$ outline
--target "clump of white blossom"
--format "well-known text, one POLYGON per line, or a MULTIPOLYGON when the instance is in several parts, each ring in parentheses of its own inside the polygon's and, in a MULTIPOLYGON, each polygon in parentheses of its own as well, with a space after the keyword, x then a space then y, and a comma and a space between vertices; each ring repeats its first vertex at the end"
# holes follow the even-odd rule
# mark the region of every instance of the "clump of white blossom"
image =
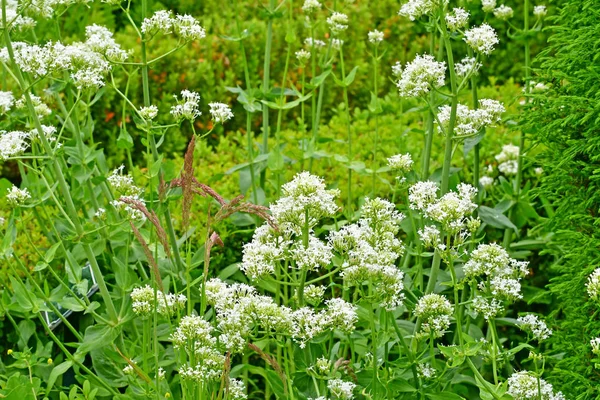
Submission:
POLYGON ((535 340, 540 341, 547 339, 552 335, 552 331, 547 327, 546 323, 534 314, 528 314, 517 319, 517 324, 519 328, 527 332, 531 333, 535 340))
POLYGON ((488 55, 494 50, 494 46, 500 42, 495 31, 491 26, 484 22, 482 25, 470 29, 465 32, 464 41, 476 52, 488 55))
POLYGON ((6 159, 17 156, 21 154, 26 151, 29 146, 27 139, 29 138, 29 134, 25 132, 19 131, 13 131, 9 132, 5 131, 0 131, 0 161, 6 160, 6 159))
POLYGON ((369 42, 376 45, 384 41, 384 33, 380 31, 376 30, 375 30, 368 32, 368 38, 369 42))
POLYGON ((8 91, 0 91, 0 113, 7 113, 11 109, 14 104, 14 96, 12 92, 8 91))
POLYGON ((304 65, 310 60, 311 54, 310 52, 304 49, 302 49, 295 52, 295 55, 301 65, 304 65))
MULTIPOLYGON (((19 14, 19 5, 17 0, 6 0, 6 18, 8 29, 13 30, 21 31, 35 27, 36 22, 33 18, 19 14)), ((0 9, 0 29, 2 26, 2 9, 0 9)))
POLYGON ((442 337, 450 325, 450 319, 453 313, 454 308, 445 296, 433 293, 425 295, 419 299, 414 311, 415 315, 421 319, 421 330, 416 334, 420 337, 430 337, 437 338, 442 337))
POLYGON ((176 96, 173 97, 177 100, 177 104, 172 107, 170 113, 178 120, 182 120, 186 119, 192 121, 199 117, 202 113, 200 112, 199 107, 200 96, 198 93, 187 90, 181 90, 181 100, 176 96))
MULTIPOLYGON (((490 99, 479 99, 479 108, 475 109, 471 109, 467 106, 462 104, 457 104, 456 117, 454 128, 454 135, 459 137, 475 134, 485 127, 493 125, 501 120, 501 115, 505 110, 504 106, 498 101, 490 99)), ((437 118, 438 128, 441 132, 447 134, 449 128, 451 113, 451 107, 448 105, 440 106, 437 118)))
POLYGON ((154 105, 149 105, 151 106, 143 107, 140 110, 140 116, 146 120, 153 120, 158 114, 158 107, 154 105))
POLYGON ((492 12, 496 7, 496 0, 482 0, 482 10, 485 12, 492 12))
MULTIPOLYGON (((30 94, 30 98, 36 114, 40 120, 48 116, 52 113, 51 109, 45 104, 39 96, 31 95, 30 94)), ((27 106, 26 100, 24 96, 22 96, 17 100, 15 102, 15 108, 20 109, 25 109, 27 106)))
POLYGON ((479 179, 479 183, 483 188, 487 189, 491 188, 494 182, 494 178, 484 175, 479 179))
POLYGON ((455 63, 455 72, 458 77, 466 79, 469 76, 477 74, 482 65, 482 64, 476 61, 476 58, 472 57, 465 57, 459 62, 455 63))
POLYGON ((322 8, 322 4, 317 0, 305 0, 302 9, 305 13, 310 14, 318 11, 322 8))
POLYGON ((399 154, 392 156, 387 159, 389 167, 394 170, 398 170, 404 172, 409 172, 411 169, 413 164, 413 160, 409 152, 405 154, 399 154))
POLYGON ((23 205, 25 202, 31 198, 31 194, 29 192, 27 188, 21 189, 13 185, 12 187, 8 189, 8 193, 6 194, 6 198, 9 205, 14 206, 14 207, 23 205))
POLYGON ((519 147, 514 145, 509 144, 503 146, 501 152, 494 157, 498 162, 498 170, 502 173, 508 176, 517 174, 518 170, 519 147))
POLYGON ((150 17, 143 20, 141 28, 142 33, 146 36, 146 40, 158 34, 168 34, 173 32, 183 40, 188 42, 203 39, 206 35, 206 31, 200 25, 196 19, 188 15, 177 15, 174 17, 171 11, 161 10, 156 12, 150 17))
POLYGON ((155 292, 153 288, 148 285, 136 288, 131 292, 132 306, 133 311, 138 315, 147 316, 153 314, 155 307, 157 314, 165 316, 172 316, 179 310, 183 309, 187 300, 186 296, 182 294, 177 295, 169 293, 164 293, 160 291, 156 291, 156 302, 155 299, 155 292))
POLYGON ((419 363, 417 366, 417 370, 418 376, 424 379, 430 379, 434 378, 436 374, 436 370, 428 363, 419 363))
POLYGON ((339 379, 330 379, 327 385, 330 392, 335 399, 344 400, 351 400, 354 396, 353 392, 356 386, 354 383, 346 381, 339 379))
POLYGON ((448 29, 453 32, 458 30, 467 26, 469 18, 469 12, 464 9, 459 7, 460 8, 454 8, 451 13, 446 14, 446 24, 448 29))
POLYGON ((223 123, 227 121, 232 118, 233 118, 234 114, 232 113, 231 109, 227 104, 215 102, 211 102, 213 103, 209 103, 210 111, 212 118, 215 123, 223 123))
POLYGON ((533 13, 535 17, 540 18, 541 18, 545 17, 547 13, 547 9, 545 5, 537 5, 539 6, 535 6, 534 9, 533 13))
POLYGON ((600 298, 600 268, 596 268, 593 272, 588 278, 586 285, 587 293, 592 299, 597 300, 600 298))
POLYGON ((309 48, 322 48, 326 46, 326 43, 323 41, 318 39, 314 39, 309 37, 305 39, 305 45, 309 48))
POLYGON ((339 12, 333 12, 331 16, 327 19, 327 23, 333 35, 337 35, 345 31, 348 27, 349 20, 347 15, 339 12))
POLYGON ((407 3, 403 4, 398 14, 402 16, 406 17, 413 21, 422 16, 431 14, 435 11, 443 7, 448 4, 448 0, 409 0, 407 3))
POLYGON ((512 396, 516 400, 566 400, 562 392, 554 393, 553 386, 543 379, 538 377, 530 371, 520 371, 512 374, 508 379, 508 388, 507 393, 512 396))
POLYGON ((590 340, 590 345, 592 348, 592 353, 598 356, 600 356, 600 337, 597 337, 590 340))
POLYGON ((494 16, 501 20, 507 20, 513 17, 514 13, 513 9, 511 7, 504 5, 500 5, 498 8, 494 9, 493 14, 494 12, 494 16))
POLYGON ((408 63, 403 70, 400 64, 394 65, 394 74, 400 78, 396 83, 401 97, 416 97, 421 96, 429 92, 433 89, 438 88, 444 85, 445 81, 446 66, 445 62, 438 62, 432 55, 425 54, 421 55, 417 55, 413 61, 408 63))

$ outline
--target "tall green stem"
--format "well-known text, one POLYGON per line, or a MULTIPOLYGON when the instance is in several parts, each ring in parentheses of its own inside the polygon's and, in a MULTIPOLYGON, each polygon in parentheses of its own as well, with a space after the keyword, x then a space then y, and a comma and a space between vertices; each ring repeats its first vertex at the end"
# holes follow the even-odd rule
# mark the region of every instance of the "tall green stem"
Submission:
POLYGON ((347 132, 347 151, 348 173, 348 182, 347 205, 346 214, 350 218, 352 214, 352 169, 349 167, 352 162, 352 136, 351 131, 350 108, 347 85, 345 84, 346 77, 343 50, 343 44, 340 44, 340 59, 342 78, 342 82, 344 82, 343 91, 343 96, 345 105, 347 132))
MULTIPOLYGON (((263 74, 263 85, 262 89, 264 98, 270 94, 270 68, 272 44, 273 28, 273 17, 272 13, 274 12, 276 5, 276 0, 269 0, 269 14, 267 24, 267 29, 264 61, 263 74)), ((269 109, 267 106, 263 106, 263 148, 262 150, 264 154, 268 154, 268 142, 270 126, 269 125, 269 109)), ((265 169, 261 174, 261 186, 265 188, 266 173, 265 169)))

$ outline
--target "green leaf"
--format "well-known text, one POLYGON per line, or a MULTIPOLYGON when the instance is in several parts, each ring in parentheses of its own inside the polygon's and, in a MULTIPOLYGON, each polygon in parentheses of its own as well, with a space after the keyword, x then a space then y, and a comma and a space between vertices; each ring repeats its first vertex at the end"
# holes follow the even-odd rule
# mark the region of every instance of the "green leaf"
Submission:
POLYGON ((53 387, 57 379, 62 375, 70 368, 72 367, 73 363, 73 361, 69 360, 68 361, 64 361, 64 362, 55 366, 52 370, 49 376, 47 384, 47 390, 45 390, 49 393, 53 387))
POLYGON ((91 326, 86 329, 83 341, 75 353, 84 354, 94 349, 103 347, 115 340, 119 333, 120 329, 116 327, 112 327, 104 324, 100 324, 91 326))
POLYGON ((446 391, 434 394, 426 393, 426 397, 433 400, 464 400, 464 398, 452 392, 446 391))
POLYGON ((368 108, 371 113, 377 115, 377 114, 381 114, 383 111, 380 101, 375 93, 371 92, 371 99, 368 108))
POLYGON ((153 163, 150 169, 150 177, 154 177, 158 175, 160 171, 162 163, 163 163, 163 155, 160 155, 158 159, 153 163))
POLYGON ((478 214, 480 219, 487 224, 493 227, 501 229, 512 229, 516 232, 518 231, 516 226, 505 216, 499 211, 485 206, 480 206, 478 209, 478 214))
POLYGON ((359 67, 357 66, 352 69, 352 70, 346 77, 343 82, 346 87, 350 86, 353 82, 355 79, 355 77, 359 67))
POLYGON ((78 312, 82 311, 86 308, 75 299, 71 297, 66 297, 59 302, 59 305, 66 309, 78 312))
POLYGON ((310 84, 307 85, 307 87, 312 89, 320 87, 329 75, 331 74, 332 70, 330 67, 323 72, 319 75, 311 79, 310 84))
POLYGON ((285 389, 284 384, 280 376, 275 372, 271 370, 267 370, 266 373, 267 380, 273 391, 277 399, 287 399, 287 395, 285 389))

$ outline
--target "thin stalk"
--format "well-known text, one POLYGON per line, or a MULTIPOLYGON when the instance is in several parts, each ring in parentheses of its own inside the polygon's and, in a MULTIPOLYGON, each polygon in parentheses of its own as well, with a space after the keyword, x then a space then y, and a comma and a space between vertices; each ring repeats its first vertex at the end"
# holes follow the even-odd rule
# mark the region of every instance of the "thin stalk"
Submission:
MULTIPOLYGON (((347 152, 348 172, 348 184, 347 203, 347 207, 346 212, 349 219, 352 214, 352 169, 350 168, 350 164, 352 161, 353 152, 352 154, 352 136, 351 132, 350 107, 348 96, 348 92, 347 85, 344 83, 343 90, 343 95, 345 106, 346 115, 347 135, 347 152)), ((339 53, 340 51, 340 61, 341 67, 342 81, 345 82, 346 77, 344 60, 343 49, 343 44, 341 43, 339 53)))
MULTIPOLYGON (((268 17, 265 49, 265 53, 263 71, 263 96, 266 97, 270 91, 270 66, 272 49, 273 29, 273 15, 271 14, 268 17)), ((268 142, 270 126, 269 125, 269 109, 267 106, 263 106, 263 154, 268 154, 268 142)), ((272 13, 275 9, 276 5, 276 0, 269 0, 269 12, 272 13)), ((265 188, 266 173, 265 169, 261 174, 261 186, 265 188)))
MULTIPOLYGON (((377 112, 374 119, 375 124, 375 128, 374 132, 375 136, 374 140, 373 157, 373 165, 372 188, 372 196, 376 196, 376 181, 378 166, 377 158, 379 143, 379 113, 377 112)), ((378 64, 378 46, 379 45, 375 44, 373 59, 374 76, 373 80, 374 94, 377 99, 378 97, 378 71, 379 73, 378 64)))
MULTIPOLYGON (((430 164, 432 144, 434 135, 434 115, 431 107, 427 115, 427 123, 425 143, 425 147, 423 156, 422 161, 421 179, 426 179, 429 175, 430 164)), ((435 31, 432 31, 430 39, 430 54, 434 55, 433 54, 435 50, 435 31)), ((435 94, 433 90, 429 94, 429 103, 434 105, 435 101, 435 94)), ((430 23, 433 24, 433 17, 430 17, 430 23)))

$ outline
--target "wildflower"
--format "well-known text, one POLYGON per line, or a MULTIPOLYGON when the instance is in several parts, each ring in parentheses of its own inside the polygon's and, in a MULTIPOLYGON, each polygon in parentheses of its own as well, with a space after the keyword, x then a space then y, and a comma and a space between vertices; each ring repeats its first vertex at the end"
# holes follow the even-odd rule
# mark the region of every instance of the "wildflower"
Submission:
POLYGON ((487 189, 491 188, 494 182, 494 178, 487 176, 483 175, 479 180, 479 184, 484 188, 487 189))
POLYGON ((408 63, 404 69, 400 74, 401 76, 396 85, 399 90, 400 97, 417 97, 426 94, 431 90, 443 86, 445 82, 445 78, 446 66, 445 62, 437 62, 432 55, 425 54, 423 55, 417 55, 413 61, 408 63))
POLYGON ((408 172, 412 169, 413 162, 412 158, 409 152, 405 154, 398 154, 388 158, 388 165, 391 169, 395 170, 399 170, 403 172, 408 172))
POLYGON ((392 75, 398 79, 400 79, 402 75, 403 67, 402 69, 402 64, 398 61, 391 67, 392 71, 392 75))
POLYGON ((266 276, 275 272, 275 263, 283 258, 286 250, 291 245, 291 241, 287 238, 275 232, 267 223, 256 229, 251 242, 245 244, 243 248, 243 253, 241 269, 249 278, 254 280, 266 276))
POLYGON ((435 182, 427 181, 424 181, 416 183, 409 188, 409 197, 408 197, 410 205, 409 206, 411 209, 416 210, 423 212, 432 204, 436 201, 437 196, 437 192, 439 189, 435 182))
POLYGON ((448 0, 410 0, 402 6, 398 14, 401 16, 408 17, 412 21, 424 15, 431 14, 433 11, 442 7, 446 4, 448 4, 448 0))
POLYGON ((123 373, 126 375, 133 375, 135 374, 135 370, 133 366, 134 365, 137 363, 133 360, 128 360, 130 361, 123 369, 123 373))
POLYGON ((137 197, 143 193, 143 189, 136 186, 132 177, 128 174, 124 174, 124 170, 125 166, 121 164, 121 166, 113 170, 111 174, 106 178, 111 187, 120 194, 127 196, 132 196, 137 197))
POLYGON ((322 8, 322 4, 317 0, 305 0, 302 9, 305 13, 310 14, 311 14, 318 11, 322 8))
POLYGON ((485 320, 490 320, 488 319, 493 318, 504 310, 504 308, 501 301, 495 298, 487 299, 481 296, 475 296, 472 303, 472 307, 475 312, 483 316, 485 320))
MULTIPOLYGON (((52 113, 51 109, 44 103, 42 101, 40 97, 33 95, 29 95, 34 108, 35 112, 40 120, 52 113)), ((15 103, 15 107, 18 109, 25 109, 27 106, 26 100, 24 96, 21 96, 15 103)))
POLYGON ((595 300, 598 300, 600 296, 600 268, 598 268, 588 277, 588 281, 586 284, 587 292, 590 297, 595 300))
POLYGON ((321 303, 325 292, 325 286, 307 285, 304 290, 304 297, 307 303, 316 306, 321 303))
POLYGON ((214 347, 196 346, 194 357, 197 362, 196 366, 187 366, 180 368, 178 372, 183 380, 188 380, 205 384, 208 382, 216 381, 220 379, 223 371, 223 366, 225 362, 225 356, 218 351, 214 347))
POLYGON ((531 372, 527 371, 520 371, 512 374, 508 379, 508 388, 507 393, 512 396, 516 400, 535 400, 539 399, 546 400, 566 400, 562 392, 554 393, 553 386, 543 379, 539 378, 531 372))
POLYGON ((502 152, 495 156, 496 160, 499 162, 498 169, 501 172, 506 175, 516 175, 518 171, 518 159, 520 150, 518 146, 516 146, 509 144, 502 147, 502 152))
POLYGON ((418 233, 419 237, 425 248, 437 248, 440 243, 441 245, 441 233, 438 228, 434 225, 427 225, 423 227, 425 228, 419 230, 418 233))
POLYGON ((171 33, 173 26, 174 22, 171 11, 161 10, 156 12, 149 18, 145 18, 142 23, 141 28, 141 32, 147 36, 153 36, 159 33, 166 34, 171 33))
POLYGON ((321 40, 310 38, 306 38, 305 41, 305 45, 310 48, 322 48, 326 46, 326 43, 321 40))
POLYGON ((428 363, 418 363, 417 366, 417 370, 418 376, 424 379, 429 379, 434 378, 436 374, 436 370, 428 363))
POLYGON ((341 33, 347 29, 349 21, 347 15, 342 13, 337 12, 333 12, 333 14, 327 19, 327 23, 333 35, 337 35, 341 33))
POLYGON ((494 16, 500 19, 501 20, 507 20, 513 17, 514 13, 512 8, 508 6, 504 5, 501 5, 493 11, 494 16))
POLYGON ((547 15, 547 9, 545 5, 539 5, 534 7, 534 11, 533 12, 534 16, 541 19, 542 18, 547 15))
POLYGON ((448 29, 453 32, 454 32, 468 25, 469 12, 462 8, 453 8, 452 13, 448 13, 445 18, 448 29))
MULTIPOLYGON (((9 29, 13 29, 19 31, 21 31, 35 27, 36 21, 30 17, 19 15, 19 6, 18 1, 14 0, 8 0, 6 3, 6 19, 9 29)), ((2 26, 2 11, 0 8, 0 29, 2 26)))
POLYGON ((14 207, 20 206, 24 204, 27 200, 31 198, 31 196, 27 188, 21 189, 13 185, 8 191, 6 197, 8 204, 14 207))
POLYGON ((300 50, 295 52, 296 57, 301 65, 305 65, 311 57, 311 53, 309 51, 302 49, 300 50))
POLYGON ((212 328, 211 324, 199 316, 193 315, 191 316, 184 316, 181 320, 175 332, 170 337, 175 348, 180 348, 185 346, 194 341, 195 346, 213 346, 216 342, 215 338, 211 336, 212 328))
MULTIPOLYGON (((22 71, 30 74, 35 78, 39 78, 44 76, 51 72, 53 59, 52 48, 52 43, 49 43, 43 46, 35 45, 31 45, 24 42, 14 42, 12 43, 14 54, 14 62, 22 71)), ((6 63, 10 62, 9 54, 6 48, 2 48, 0 51, 0 60, 6 63)))
POLYGON ((139 315, 146 316, 152 313, 156 307, 157 314, 165 316, 171 316, 175 314, 177 310, 183 309, 187 300, 186 296, 181 294, 177 295, 168 293, 164 293, 160 291, 155 292, 148 284, 146 286, 133 289, 131 295, 133 312, 139 315))
POLYGON ((54 364, 53 363, 53 359, 52 358, 48 358, 47 360, 47 364, 50 365, 54 364))
POLYGON ((52 69, 58 72, 62 71, 70 73, 70 75, 77 88, 81 90, 99 88, 104 86, 104 76, 111 70, 111 66, 104 55, 91 49, 87 44, 78 42, 68 45, 58 42, 51 44, 52 69))
POLYGON ((223 103, 211 102, 213 103, 209 103, 210 111, 212 118, 215 123, 223 123, 227 121, 235 115, 231 112, 231 108, 227 105, 223 103))
POLYGON ((519 280, 520 279, 501 277, 503 276, 497 276, 492 278, 490 282, 490 287, 492 295, 498 298, 503 298, 509 300, 513 300, 522 299, 523 297, 521 293, 521 286, 519 280))
POLYGON ((341 400, 349 400, 353 399, 353 392, 356 386, 354 383, 341 380, 342 379, 333 379, 329 380, 327 386, 334 398, 341 400))
POLYGON ((86 35, 87 39, 85 43, 90 49, 98 53, 105 55, 109 60, 122 62, 126 60, 128 56, 127 52, 121 49, 120 45, 116 43, 113 37, 113 33, 105 27, 94 24, 86 27, 86 35))
POLYGON ((181 93, 182 100, 180 102, 177 96, 174 96, 178 103, 171 108, 171 113, 176 119, 180 120, 187 119, 192 121, 201 115, 199 108, 200 95, 198 93, 187 90, 182 90, 181 93))
POLYGON ((455 72, 458 77, 465 78, 473 74, 477 74, 482 65, 481 63, 478 63, 474 57, 465 57, 459 62, 455 64, 455 72))
POLYGON ((301 270, 311 271, 315 271, 320 267, 326 267, 330 262, 333 257, 331 246, 323 242, 311 234, 308 241, 308 246, 306 247, 299 241, 295 243, 291 249, 292 258, 295 262, 296 267, 301 270))
POLYGON ((492 12, 496 7, 496 0, 482 0, 482 10, 485 12, 492 12))
POLYGON ((452 233, 457 233, 462 227, 465 217, 473 212, 478 205, 472 201, 478 190, 468 184, 461 183, 457 188, 458 192, 451 191, 447 193, 434 203, 427 206, 424 211, 424 215, 432 220, 440 223, 447 230, 452 233))
POLYGON ((339 190, 326 190, 324 180, 305 171, 296 175, 291 182, 286 183, 282 187, 282 191, 283 197, 270 205, 270 209, 275 220, 280 224, 284 224, 296 234, 300 234, 306 225, 310 229, 316 225, 318 221, 325 217, 333 216, 337 211, 338 207, 333 200, 339 195, 339 190))
MULTIPOLYGON (((52 142, 56 141, 56 136, 57 131, 56 127, 51 126, 41 125, 43 134, 47 141, 52 142)), ((34 129, 29 132, 28 137, 32 140, 39 139, 39 133, 38 129, 34 129)))
POLYGON ((592 353, 596 355, 600 356, 600 337, 598 337, 590 340, 590 344, 592 348, 592 353))
POLYGON ((229 378, 228 393, 228 397, 232 400, 247 400, 246 388, 244 383, 242 380, 231 378, 229 378))
POLYGON ((310 307, 302 307, 292 312, 293 325, 292 328, 292 336, 296 342, 298 342, 300 348, 305 348, 307 342, 311 340, 325 331, 327 322, 323 317, 323 315, 316 314, 310 307))
POLYGON ((177 15, 173 22, 173 27, 175 32, 179 37, 185 41, 195 41, 200 40, 206 37, 206 31, 199 23, 196 19, 189 15, 177 15))
POLYGON ((437 338, 442 337, 447 329, 450 325, 450 318, 453 313, 453 307, 447 299, 442 295, 433 293, 425 295, 419 299, 414 312, 416 316, 422 319, 421 330, 418 334, 425 337, 430 336, 437 338))
POLYGON ((552 335, 552 330, 548 329, 546 323, 540 319, 536 315, 530 314, 517 318, 517 324, 520 329, 528 332, 532 334, 534 339, 540 341, 544 340, 548 338, 552 335))
POLYGON ((6 160, 6 159, 17 156, 23 153, 30 145, 25 141, 30 136, 25 132, 19 131, 15 131, 7 132, 0 129, 0 161, 6 160))
POLYGON ((369 42, 375 45, 377 45, 383 41, 384 39, 384 33, 380 31, 376 30, 375 30, 368 32, 368 38, 369 42))
POLYGON ((166 375, 165 370, 161 367, 159 367, 158 370, 158 379, 160 380, 164 380, 166 375))
POLYGON ((331 44, 332 48, 338 51, 340 50, 344 43, 344 41, 340 39, 334 38, 331 39, 331 44))
MULTIPOLYGON (((462 104, 457 105, 455 125, 454 128, 454 135, 459 136, 466 136, 475 134, 485 127, 491 125, 500 121, 501 115, 505 110, 503 105, 499 101, 488 99, 481 99, 479 102, 479 108, 473 110, 462 104)), ((451 108, 448 104, 439 108, 438 116, 439 124, 438 128, 441 132, 448 133, 449 125, 451 114, 451 108)))
POLYGON ((325 319, 325 325, 332 330, 337 329, 349 333, 353 331, 356 323, 358 322, 357 307, 352 304, 347 302, 340 298, 334 298, 326 301, 327 308, 324 313, 325 319))
POLYGON ((466 277, 472 277, 481 275, 496 276, 506 276, 511 274, 510 265, 510 258, 505 249, 494 243, 489 244, 480 244, 471 254, 470 259, 464 264, 464 272, 466 277))
POLYGON ((488 55, 494 50, 494 46, 500 42, 494 29, 486 23, 484 23, 478 27, 471 28, 471 29, 466 31, 464 39, 467 44, 476 52, 488 55))
POLYGON ((138 209, 133 207, 129 204, 122 200, 134 201, 140 203, 145 206, 145 200, 137 195, 124 195, 119 199, 115 199, 109 203, 119 212, 123 212, 129 220, 134 221, 142 222, 146 220, 146 217, 143 212, 138 209))
POLYGON ((536 176, 540 176, 543 175, 543 168, 539 167, 536 167, 534 170, 534 172, 536 176))
POLYGON ((6 113, 10 110, 14 103, 14 97, 11 91, 0 91, 0 113, 6 113))
POLYGON ((151 105, 147 107, 142 107, 140 110, 140 114, 143 119, 148 120, 152 120, 157 116, 158 112, 158 107, 154 105, 151 105))

